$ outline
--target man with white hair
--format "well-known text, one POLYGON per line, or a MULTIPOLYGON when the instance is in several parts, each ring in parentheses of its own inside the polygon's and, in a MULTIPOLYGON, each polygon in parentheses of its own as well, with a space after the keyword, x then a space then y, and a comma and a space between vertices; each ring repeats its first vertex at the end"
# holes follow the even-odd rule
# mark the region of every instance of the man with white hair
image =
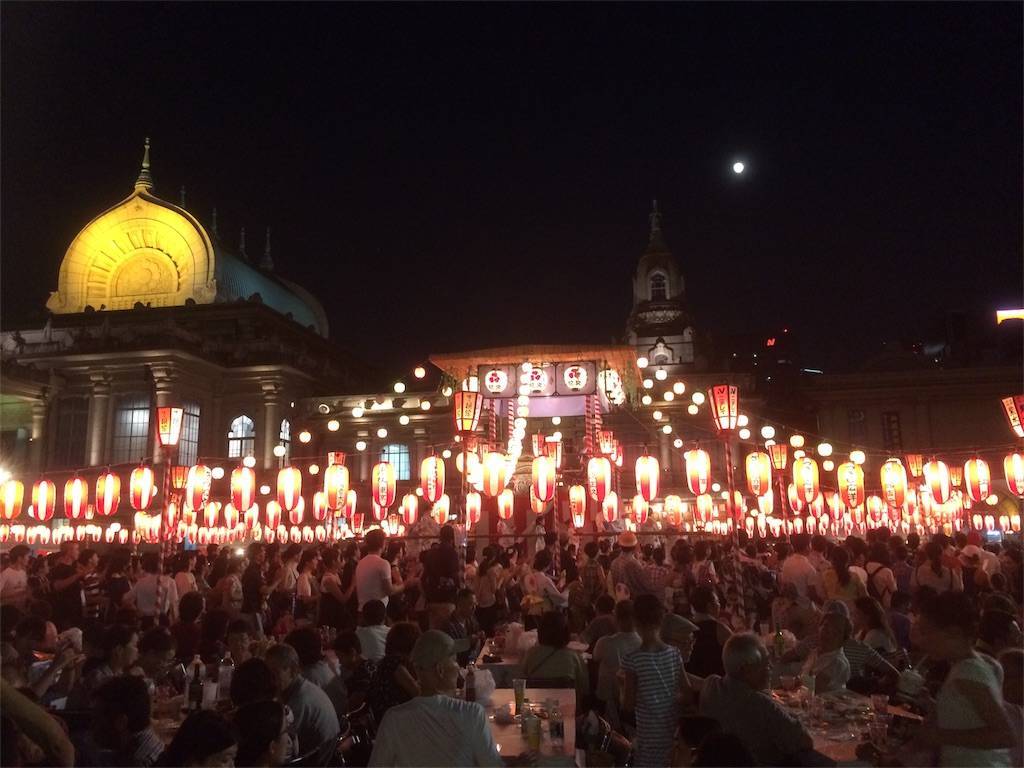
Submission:
POLYGON ((705 679, 700 701, 700 714, 715 719, 725 733, 733 734, 740 739, 759 764, 766 765, 790 764, 795 756, 812 749, 814 741, 797 718, 790 714, 767 693, 771 669, 768 652, 759 637, 750 633, 739 633, 731 636, 724 646, 723 657, 725 676, 711 675, 705 679))
POLYGON ((409 701, 389 708, 381 721, 369 762, 371 766, 503 766, 502 760, 497 750, 485 711, 480 704, 454 698, 459 672, 454 641, 445 632, 430 630, 420 636, 412 650, 411 661, 416 671, 421 693, 409 701))

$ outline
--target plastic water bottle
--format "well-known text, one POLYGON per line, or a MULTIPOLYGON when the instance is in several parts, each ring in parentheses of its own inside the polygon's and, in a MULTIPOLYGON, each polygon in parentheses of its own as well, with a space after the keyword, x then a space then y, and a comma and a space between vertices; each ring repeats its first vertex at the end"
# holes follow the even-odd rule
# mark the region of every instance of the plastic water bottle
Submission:
POLYGON ((188 711, 197 711, 202 708, 203 690, 203 664, 198 654, 194 656, 189 669, 188 702, 188 711))
POLYGON ((234 665, 230 651, 226 651, 224 656, 220 663, 218 670, 218 700, 226 700, 230 699, 230 688, 234 669, 234 665))
POLYGON ((556 750, 561 751, 564 745, 564 719, 559 707, 557 700, 555 700, 549 711, 549 729, 552 748, 556 750))

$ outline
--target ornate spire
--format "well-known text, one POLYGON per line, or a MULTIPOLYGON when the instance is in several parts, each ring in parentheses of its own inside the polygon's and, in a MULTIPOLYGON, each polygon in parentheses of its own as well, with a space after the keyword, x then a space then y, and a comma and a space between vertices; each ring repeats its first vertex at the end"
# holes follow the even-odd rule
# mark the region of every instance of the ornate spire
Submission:
POLYGON ((149 191, 153 189, 154 185, 152 177, 150 173, 150 139, 146 136, 145 141, 144 153, 139 175, 135 183, 135 189, 138 191, 149 191))
POLYGON ((274 266, 271 254, 271 231, 270 227, 267 227, 264 251, 263 256, 260 262, 260 267, 265 270, 272 271, 274 266))
POLYGON ((650 251, 668 251, 661 229, 661 214, 658 208, 657 200, 653 200, 652 205, 652 211, 649 216, 650 228, 649 240, 647 250, 650 251))
POLYGON ((243 259, 248 260, 248 257, 246 251, 246 236, 245 227, 242 227, 240 231, 239 252, 243 259))

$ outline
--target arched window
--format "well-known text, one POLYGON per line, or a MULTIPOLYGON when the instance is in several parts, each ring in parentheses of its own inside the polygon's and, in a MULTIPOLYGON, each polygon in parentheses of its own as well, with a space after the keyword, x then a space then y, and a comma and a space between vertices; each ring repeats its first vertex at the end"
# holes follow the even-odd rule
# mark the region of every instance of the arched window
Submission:
POLYGON ((667 277, 662 273, 655 273, 650 278, 650 301, 665 301, 668 297, 667 277))
POLYGON ((255 440, 255 425, 253 420, 245 415, 241 415, 232 420, 228 436, 228 458, 240 458, 254 454, 255 440))
POLYGON ((288 419, 283 419, 280 426, 279 435, 279 445, 283 446, 285 450, 284 456, 286 457, 290 455, 290 423, 288 419))
POLYGON ((382 448, 379 460, 389 462, 394 466, 396 479, 408 481, 411 477, 410 457, 408 445, 403 444, 388 444, 382 448))

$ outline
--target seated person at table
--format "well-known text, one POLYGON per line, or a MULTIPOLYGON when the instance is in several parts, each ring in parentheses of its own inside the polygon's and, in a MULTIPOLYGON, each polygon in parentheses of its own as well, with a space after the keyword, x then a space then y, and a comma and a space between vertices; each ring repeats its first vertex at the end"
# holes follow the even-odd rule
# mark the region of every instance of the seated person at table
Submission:
POLYGON ((105 681, 128 672, 135 663, 138 656, 138 635, 133 629, 115 624, 107 630, 103 637, 103 656, 99 663, 80 677, 69 695, 68 709, 84 709, 88 707, 91 694, 105 681))
POLYGON ((538 629, 538 644, 527 652, 518 676, 527 679, 571 679, 575 685, 578 702, 589 693, 589 681, 587 669, 580 654, 567 648, 570 636, 566 617, 560 613, 548 612, 541 617, 538 629))
POLYGON ((193 657, 197 653, 201 638, 201 627, 198 620, 204 609, 204 600, 201 594, 197 592, 189 592, 181 598, 179 605, 179 620, 171 626, 170 631, 174 638, 179 660, 187 664, 192 661, 193 657))
POLYGON ((238 736, 238 750, 235 760, 235 765, 258 768, 270 768, 283 765, 287 757, 289 748, 288 727, 285 707, 279 702, 272 700, 266 700, 245 705, 237 710, 233 720, 238 736))
POLYGON ((252 650, 252 629, 248 619, 240 618, 234 620, 228 625, 227 634, 227 647, 231 654, 233 662, 237 666, 253 657, 252 650))
POLYGON ((758 636, 748 633, 738 633, 729 638, 723 650, 724 678, 714 674, 705 679, 700 701, 700 714, 716 719, 724 732, 737 736, 760 765, 794 764, 794 757, 813 748, 812 739, 798 719, 772 698, 766 690, 770 679, 769 653, 758 636))
POLYGON ((381 600, 370 600, 362 608, 362 626, 357 627, 355 631, 361 645, 363 657, 371 661, 376 662, 383 658, 385 651, 385 644, 389 629, 385 622, 386 618, 386 607, 381 600))
POLYGON ((368 694, 368 701, 378 722, 390 707, 402 703, 419 694, 419 686, 409 657, 421 632, 419 626, 411 622, 399 622, 389 629, 384 656, 376 667, 368 694))
POLYGON ((237 708, 253 702, 275 698, 277 694, 275 679, 272 670, 264 660, 259 658, 251 658, 236 667, 232 677, 230 688, 230 697, 232 702, 237 708))
POLYGON ((146 678, 157 686, 165 681, 176 658, 174 641, 169 631, 162 627, 154 627, 146 632, 138 642, 138 665, 144 673, 146 678))
POLYGON ((286 637, 284 642, 295 649, 301 665, 301 673, 303 677, 323 689, 337 676, 325 660, 322 649, 322 642, 319 632, 312 627, 305 627, 291 631, 286 637))
POLYGON ((192 713, 186 718, 156 765, 171 768, 182 766, 201 766, 205 768, 228 768, 233 766, 238 748, 231 724, 220 714, 211 710, 202 710, 192 713))
POLYGON ((706 676, 710 674, 723 674, 722 659, 722 648, 732 632, 719 618, 721 611, 721 604, 713 586, 705 584, 694 588, 690 596, 690 603, 694 613, 693 621, 698 628, 688 670, 699 676, 706 676))
POLYGON ((598 679, 596 683, 596 698, 604 704, 604 717, 614 729, 618 730, 620 726, 619 711, 620 707, 619 672, 621 659, 639 648, 641 640, 635 630, 633 604, 628 599, 615 604, 614 614, 618 631, 600 638, 594 647, 593 658, 598 665, 598 679))
POLYGON ((502 766, 502 760, 497 750, 489 721, 481 704, 454 698, 459 675, 459 667, 455 657, 455 642, 444 632, 430 630, 419 636, 411 653, 411 662, 420 683, 420 693, 410 700, 389 709, 379 727, 369 762, 369 766, 502 766))
POLYGON ((836 613, 830 613, 823 616, 820 622, 817 647, 808 657, 803 664, 802 673, 813 675, 815 680, 814 690, 817 695, 844 689, 850 678, 850 665, 843 650, 845 642, 849 639, 851 628, 849 620, 843 615, 836 613))
POLYGON ((341 632, 334 642, 334 650, 339 662, 339 673, 325 689, 332 701, 339 716, 356 709, 365 702, 375 668, 375 664, 362 657, 360 640, 355 632, 341 632))
POLYGON ((109 766, 113 765, 146 767, 154 765, 164 750, 164 744, 153 730, 150 721, 151 709, 149 693, 145 681, 139 676, 121 675, 107 680, 96 689, 92 698, 94 707, 93 714, 92 746, 97 750, 91 756, 89 748, 83 749, 76 764, 84 765, 109 766))
POLYGON ((463 588, 457 592, 455 610, 443 628, 446 633, 455 640, 464 640, 469 641, 469 648, 464 651, 460 651, 457 658, 460 666, 464 667, 471 661, 475 662, 484 638, 476 618, 476 597, 474 591, 468 588, 463 588))
POLYGON ((597 599, 594 605, 597 615, 593 618, 580 635, 580 640, 593 649, 600 638, 617 633, 617 622, 614 611, 616 606, 615 599, 607 594, 601 594, 597 599))
POLYGON ((279 700, 288 706, 294 717, 293 729, 298 741, 299 754, 306 754, 318 748, 330 739, 337 738, 339 731, 339 722, 330 699, 322 689, 302 677, 299 659, 294 649, 286 644, 277 644, 270 647, 266 654, 266 662, 273 673, 279 700))

